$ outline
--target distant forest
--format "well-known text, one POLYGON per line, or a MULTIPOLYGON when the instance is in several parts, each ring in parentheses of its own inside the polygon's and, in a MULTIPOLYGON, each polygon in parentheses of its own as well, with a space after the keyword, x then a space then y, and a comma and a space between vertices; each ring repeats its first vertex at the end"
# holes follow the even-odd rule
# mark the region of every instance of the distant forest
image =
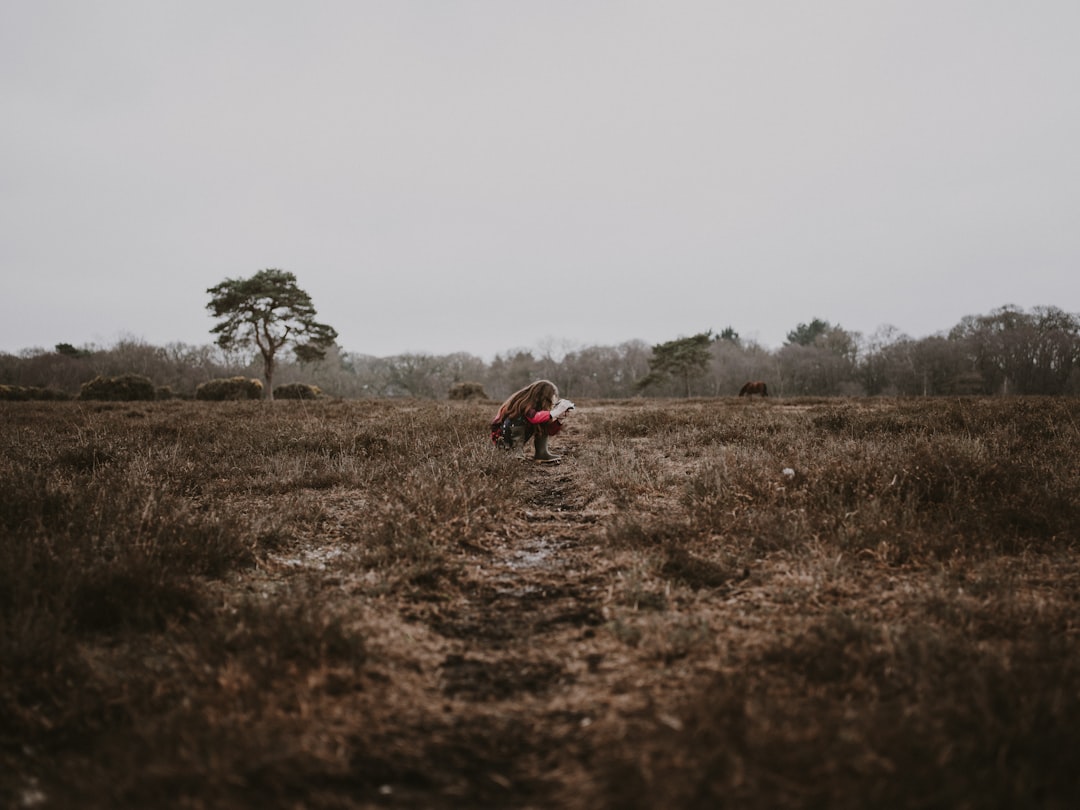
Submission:
MULTIPOLYGON (((412 353, 380 358, 332 346, 323 360, 304 363, 293 357, 280 360, 274 379, 275 386, 300 383, 316 386, 327 396, 346 398, 410 397, 443 400, 457 383, 478 383, 490 398, 498 399, 540 377, 554 380, 564 396, 586 398, 735 396, 747 380, 764 380, 772 396, 1080 395, 1080 316, 1051 306, 1024 309, 1006 305, 985 315, 967 316, 947 332, 915 339, 887 326, 868 336, 816 318, 796 325, 781 348, 772 351, 742 338, 730 328, 714 334, 711 330, 653 346, 636 339, 613 346, 590 346, 561 353, 520 349, 497 355, 490 361, 462 352, 440 355, 412 353)), ((85 383, 97 377, 136 374, 149 378, 164 397, 191 397, 200 383, 232 376, 262 377, 261 361, 250 355, 229 354, 213 344, 196 346, 180 343, 158 346, 127 338, 110 347, 59 343, 53 349, 33 348, 14 355, 0 352, 0 385, 42 389, 75 397, 85 383)))

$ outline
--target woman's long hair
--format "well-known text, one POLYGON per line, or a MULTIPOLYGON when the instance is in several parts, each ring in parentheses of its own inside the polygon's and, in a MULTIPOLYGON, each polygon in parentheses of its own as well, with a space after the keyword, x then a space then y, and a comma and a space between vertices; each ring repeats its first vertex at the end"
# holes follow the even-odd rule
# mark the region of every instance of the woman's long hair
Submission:
POLYGON ((519 390, 506 399, 500 408, 497 417, 498 422, 507 418, 521 418, 530 410, 550 410, 559 398, 557 387, 550 380, 538 380, 519 390))

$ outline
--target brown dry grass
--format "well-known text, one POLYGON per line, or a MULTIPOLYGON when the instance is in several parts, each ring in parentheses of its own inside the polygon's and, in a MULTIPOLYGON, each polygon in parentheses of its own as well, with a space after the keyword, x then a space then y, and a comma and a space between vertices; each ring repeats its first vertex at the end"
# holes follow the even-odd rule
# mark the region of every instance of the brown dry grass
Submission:
POLYGON ((1078 400, 760 401, 586 401, 551 447, 566 454, 560 466, 540 466, 491 449, 485 437, 493 403, 366 402, 190 403, 4 403, 0 415, 0 804, 27 807, 536 807, 1080 807, 1075 755, 1080 739, 1078 400))

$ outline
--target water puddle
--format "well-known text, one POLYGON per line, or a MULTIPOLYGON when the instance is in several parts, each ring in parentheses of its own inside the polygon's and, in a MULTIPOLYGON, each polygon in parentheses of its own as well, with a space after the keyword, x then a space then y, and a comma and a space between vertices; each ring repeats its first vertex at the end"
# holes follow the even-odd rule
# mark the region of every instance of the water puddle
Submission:
POLYGON ((528 548, 512 552, 506 559, 506 565, 514 570, 547 567, 552 564, 551 557, 556 548, 550 543, 543 540, 536 541, 528 548))
POLYGON ((272 561, 283 566, 319 570, 327 569, 327 564, 340 557, 345 553, 341 547, 316 547, 304 549, 296 553, 287 555, 269 555, 272 561))

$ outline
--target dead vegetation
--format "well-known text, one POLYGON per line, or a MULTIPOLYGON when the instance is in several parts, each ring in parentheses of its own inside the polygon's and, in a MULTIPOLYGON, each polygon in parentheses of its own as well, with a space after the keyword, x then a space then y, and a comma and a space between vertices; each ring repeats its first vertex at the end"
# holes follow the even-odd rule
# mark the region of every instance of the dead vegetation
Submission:
POLYGON ((552 446, 565 456, 560 466, 536 465, 488 446, 491 402, 361 401, 89 403, 3 403, 0 463, 0 804, 16 807, 600 807, 1074 807, 1080 798, 1073 759, 1080 737, 1077 401, 1068 399, 754 401, 585 401, 552 446))

